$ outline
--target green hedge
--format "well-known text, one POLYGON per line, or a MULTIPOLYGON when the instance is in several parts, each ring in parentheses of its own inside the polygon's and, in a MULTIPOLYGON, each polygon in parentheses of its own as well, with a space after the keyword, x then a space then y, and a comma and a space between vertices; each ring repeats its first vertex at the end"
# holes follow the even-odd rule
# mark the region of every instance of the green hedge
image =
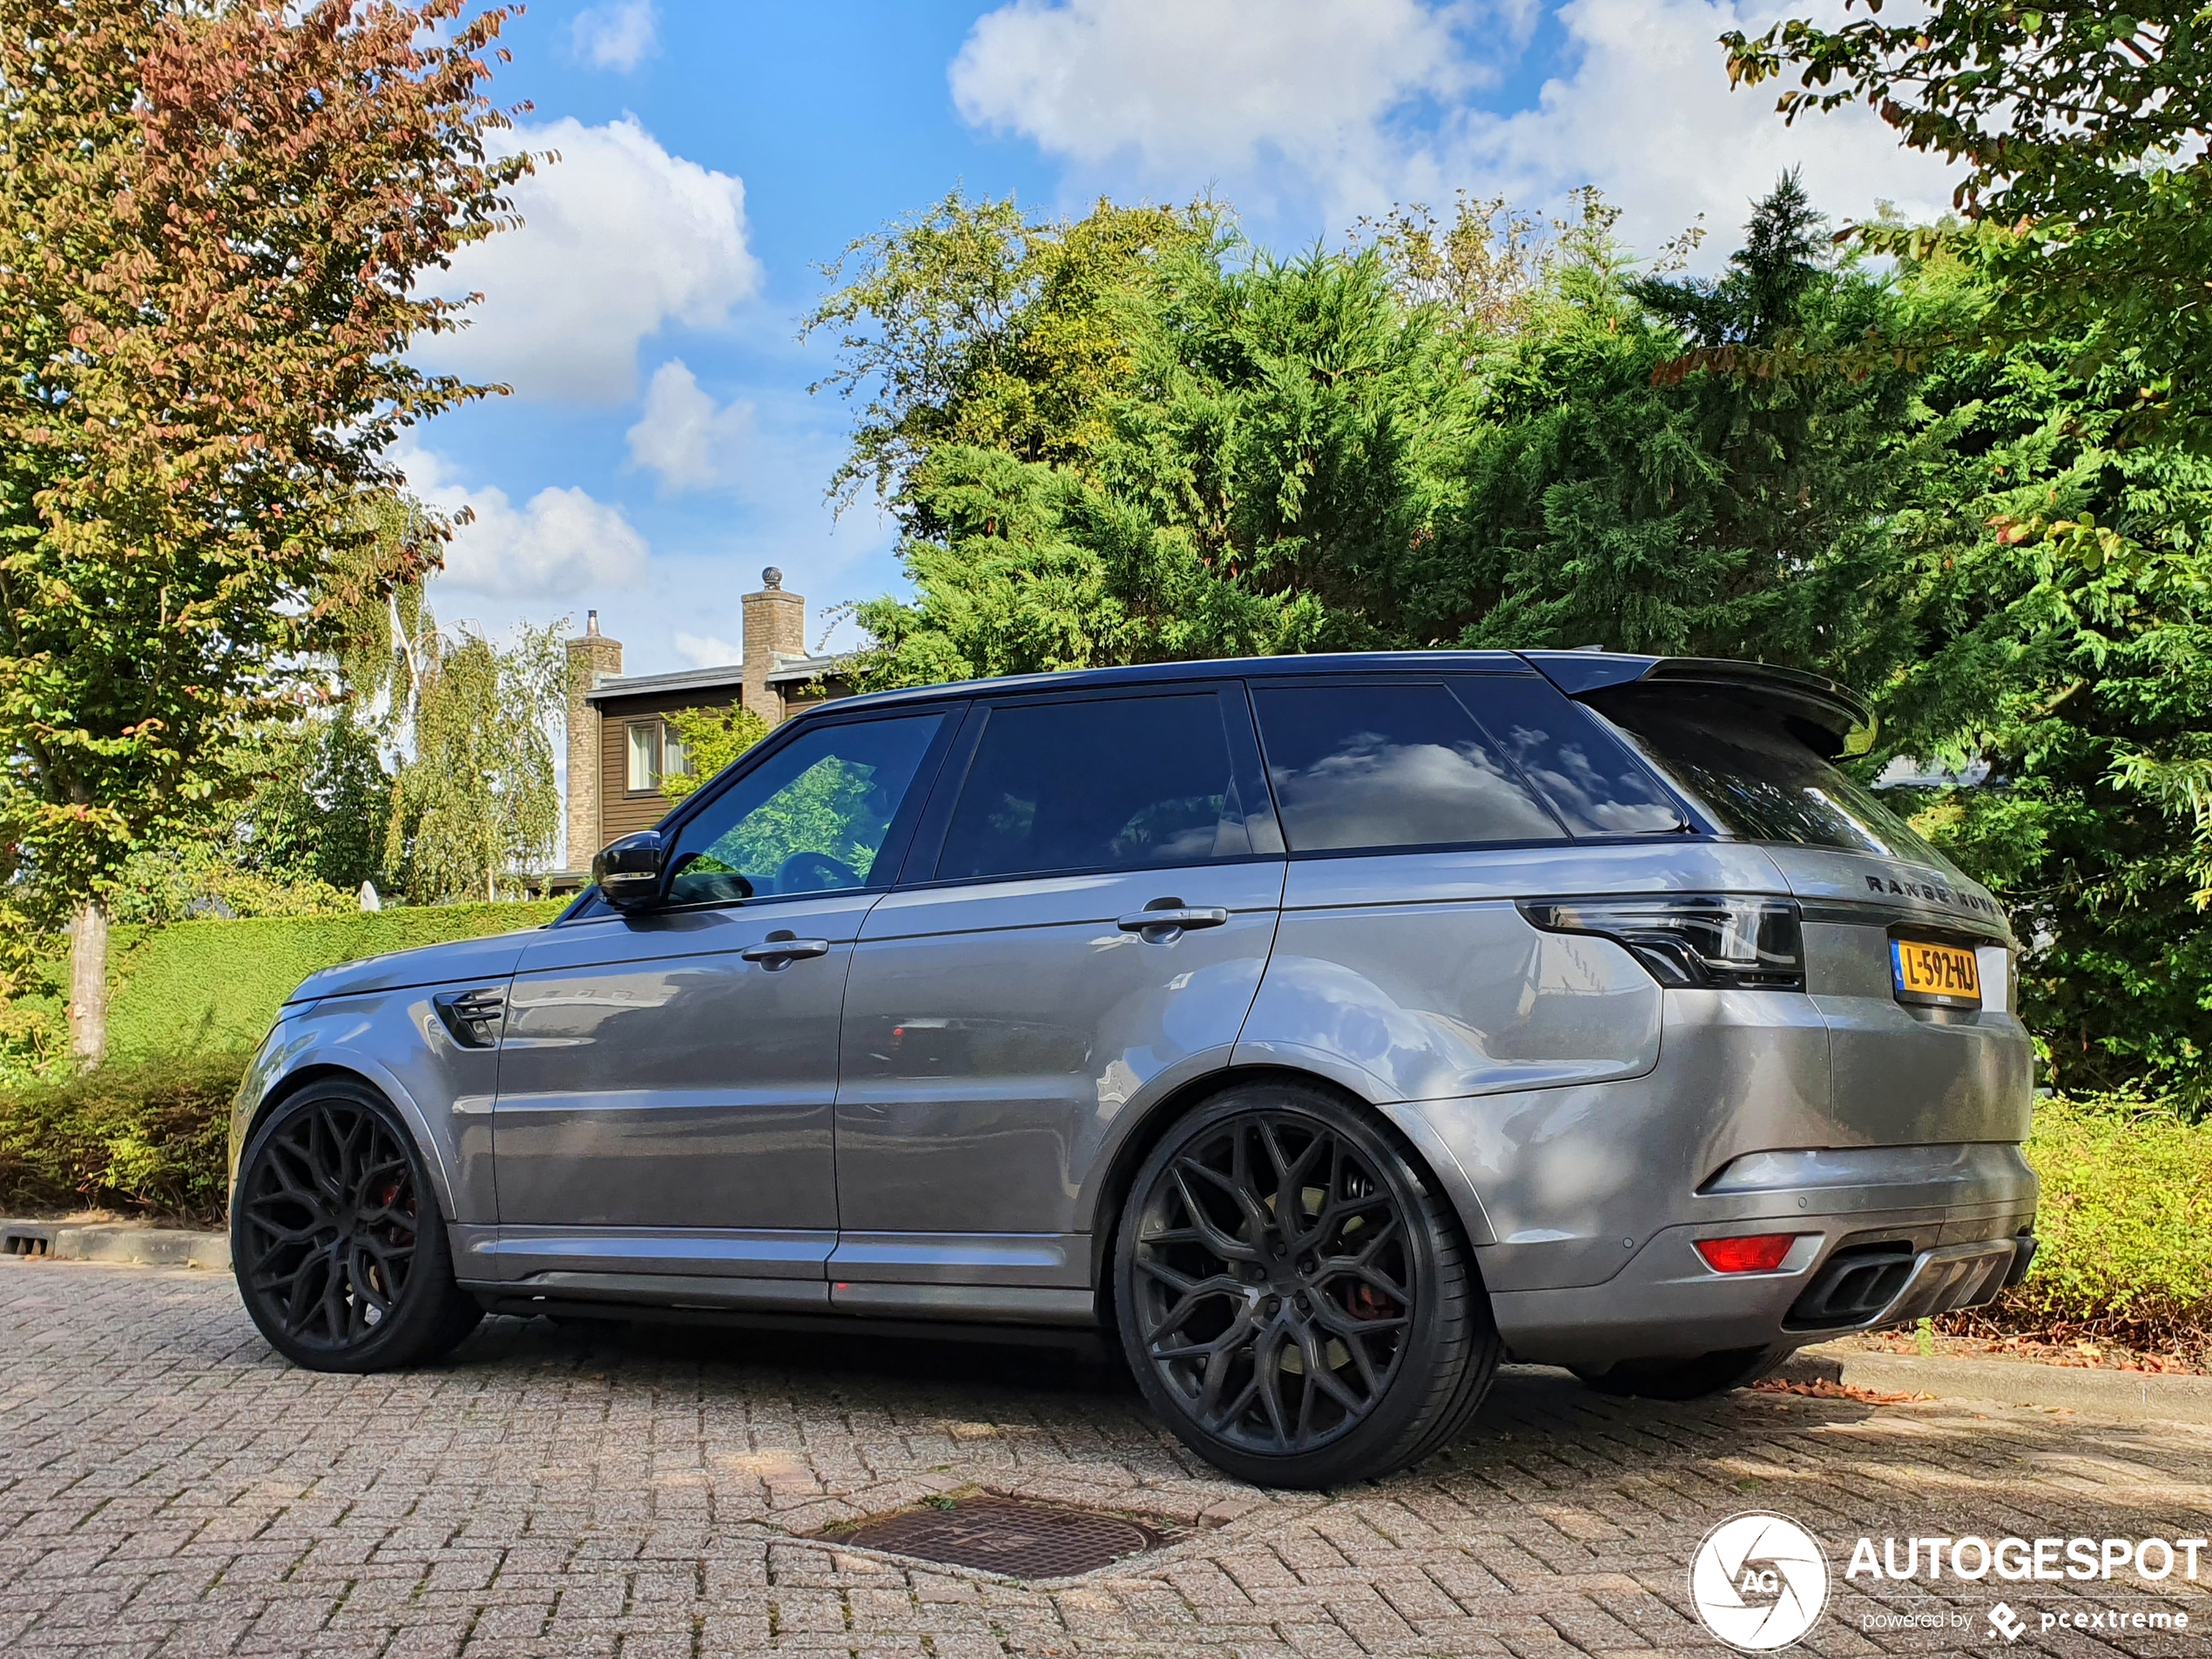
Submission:
POLYGON ((219 1224, 226 1204, 228 1113, 248 1058, 243 1052, 168 1058, 135 1064, 111 1064, 63 1084, 27 1088, 0 1096, 0 1211, 94 1208, 219 1224))
POLYGON ((228 1109, 251 1052, 265 1035, 285 997, 308 974, 326 967, 426 945, 542 926, 565 907, 558 900, 407 908, 340 915, 215 921, 116 929, 112 937, 110 1062, 88 1076, 0 1092, 0 1208, 97 1208, 176 1218, 219 1219, 224 1208, 228 1109))
POLYGON ((111 1054, 122 1062, 251 1049, 260 1043, 285 996, 312 972, 343 962, 448 941, 540 926, 559 914, 566 900, 414 907, 343 915, 194 921, 155 927, 118 927, 113 932, 109 1043, 111 1054))
POLYGON ((2099 1335, 2150 1349, 2200 1349, 2212 1319, 2212 1122, 2194 1123, 2136 1102, 2039 1101, 2027 1153, 2043 1184, 2036 1225, 2040 1248, 2028 1278, 1995 1307, 1967 1319, 2013 1331, 2099 1335))

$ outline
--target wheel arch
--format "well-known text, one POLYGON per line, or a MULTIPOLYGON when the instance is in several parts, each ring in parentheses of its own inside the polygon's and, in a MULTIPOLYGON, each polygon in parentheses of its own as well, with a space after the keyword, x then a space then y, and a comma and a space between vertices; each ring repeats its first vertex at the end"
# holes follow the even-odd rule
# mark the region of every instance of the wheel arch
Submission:
POLYGON ((1122 1212, 1136 1176, 1152 1150, 1178 1121, 1231 1089, 1271 1081, 1319 1089, 1379 1118, 1401 1142, 1417 1171, 1446 1197, 1473 1246, 1494 1242, 1484 1210, 1462 1167, 1420 1111, 1406 1103, 1379 1102, 1367 1097, 1339 1080, 1291 1064, 1237 1065, 1188 1080, 1155 1103, 1115 1147, 1091 1211, 1091 1285, 1102 1322, 1110 1325, 1115 1317, 1111 1275, 1122 1212))
POLYGON ((372 1064, 358 1062, 354 1056, 341 1058, 312 1055, 304 1057, 270 1082, 247 1116, 237 1141, 238 1157, 232 1171, 233 1195, 245 1150, 271 1114, 285 1103, 318 1083, 341 1081, 363 1087, 384 1100, 401 1117, 428 1173, 442 1215, 454 1217, 455 1188, 440 1145, 417 1102, 392 1077, 372 1064))

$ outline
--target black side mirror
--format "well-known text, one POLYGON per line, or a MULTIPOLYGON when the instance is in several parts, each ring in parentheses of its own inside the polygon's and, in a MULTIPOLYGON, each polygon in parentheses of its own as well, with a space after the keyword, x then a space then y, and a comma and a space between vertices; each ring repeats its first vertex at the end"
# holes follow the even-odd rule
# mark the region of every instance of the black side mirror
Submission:
POLYGON ((627 908, 650 902, 658 896, 661 887, 665 849, 659 832, 647 829, 617 839, 599 852, 592 860, 592 877, 603 897, 612 906, 627 908))

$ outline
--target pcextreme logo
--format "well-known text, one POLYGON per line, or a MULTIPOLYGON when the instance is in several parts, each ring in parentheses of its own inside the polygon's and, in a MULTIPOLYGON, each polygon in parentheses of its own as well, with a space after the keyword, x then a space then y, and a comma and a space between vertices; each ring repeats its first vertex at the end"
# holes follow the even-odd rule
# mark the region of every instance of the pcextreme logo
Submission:
POLYGON ((1784 1516, 1752 1511, 1724 1520, 1706 1534, 1692 1558, 1689 1594, 1702 1623, 1719 1641, 1744 1652, 1767 1652, 1788 1647, 1801 1639, 1821 1616, 1829 1594, 1829 1567, 1818 1543, 1804 1528, 1784 1516))

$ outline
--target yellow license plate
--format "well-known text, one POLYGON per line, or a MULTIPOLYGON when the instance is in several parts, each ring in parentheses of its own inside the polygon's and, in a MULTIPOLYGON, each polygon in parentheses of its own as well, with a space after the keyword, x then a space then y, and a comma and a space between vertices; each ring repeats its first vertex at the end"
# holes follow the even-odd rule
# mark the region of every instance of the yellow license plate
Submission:
POLYGON ((1899 1000, 1942 1005, 1979 1008, 1981 1000, 1977 954, 1970 948, 1900 939, 1892 941, 1894 988, 1899 1000))

